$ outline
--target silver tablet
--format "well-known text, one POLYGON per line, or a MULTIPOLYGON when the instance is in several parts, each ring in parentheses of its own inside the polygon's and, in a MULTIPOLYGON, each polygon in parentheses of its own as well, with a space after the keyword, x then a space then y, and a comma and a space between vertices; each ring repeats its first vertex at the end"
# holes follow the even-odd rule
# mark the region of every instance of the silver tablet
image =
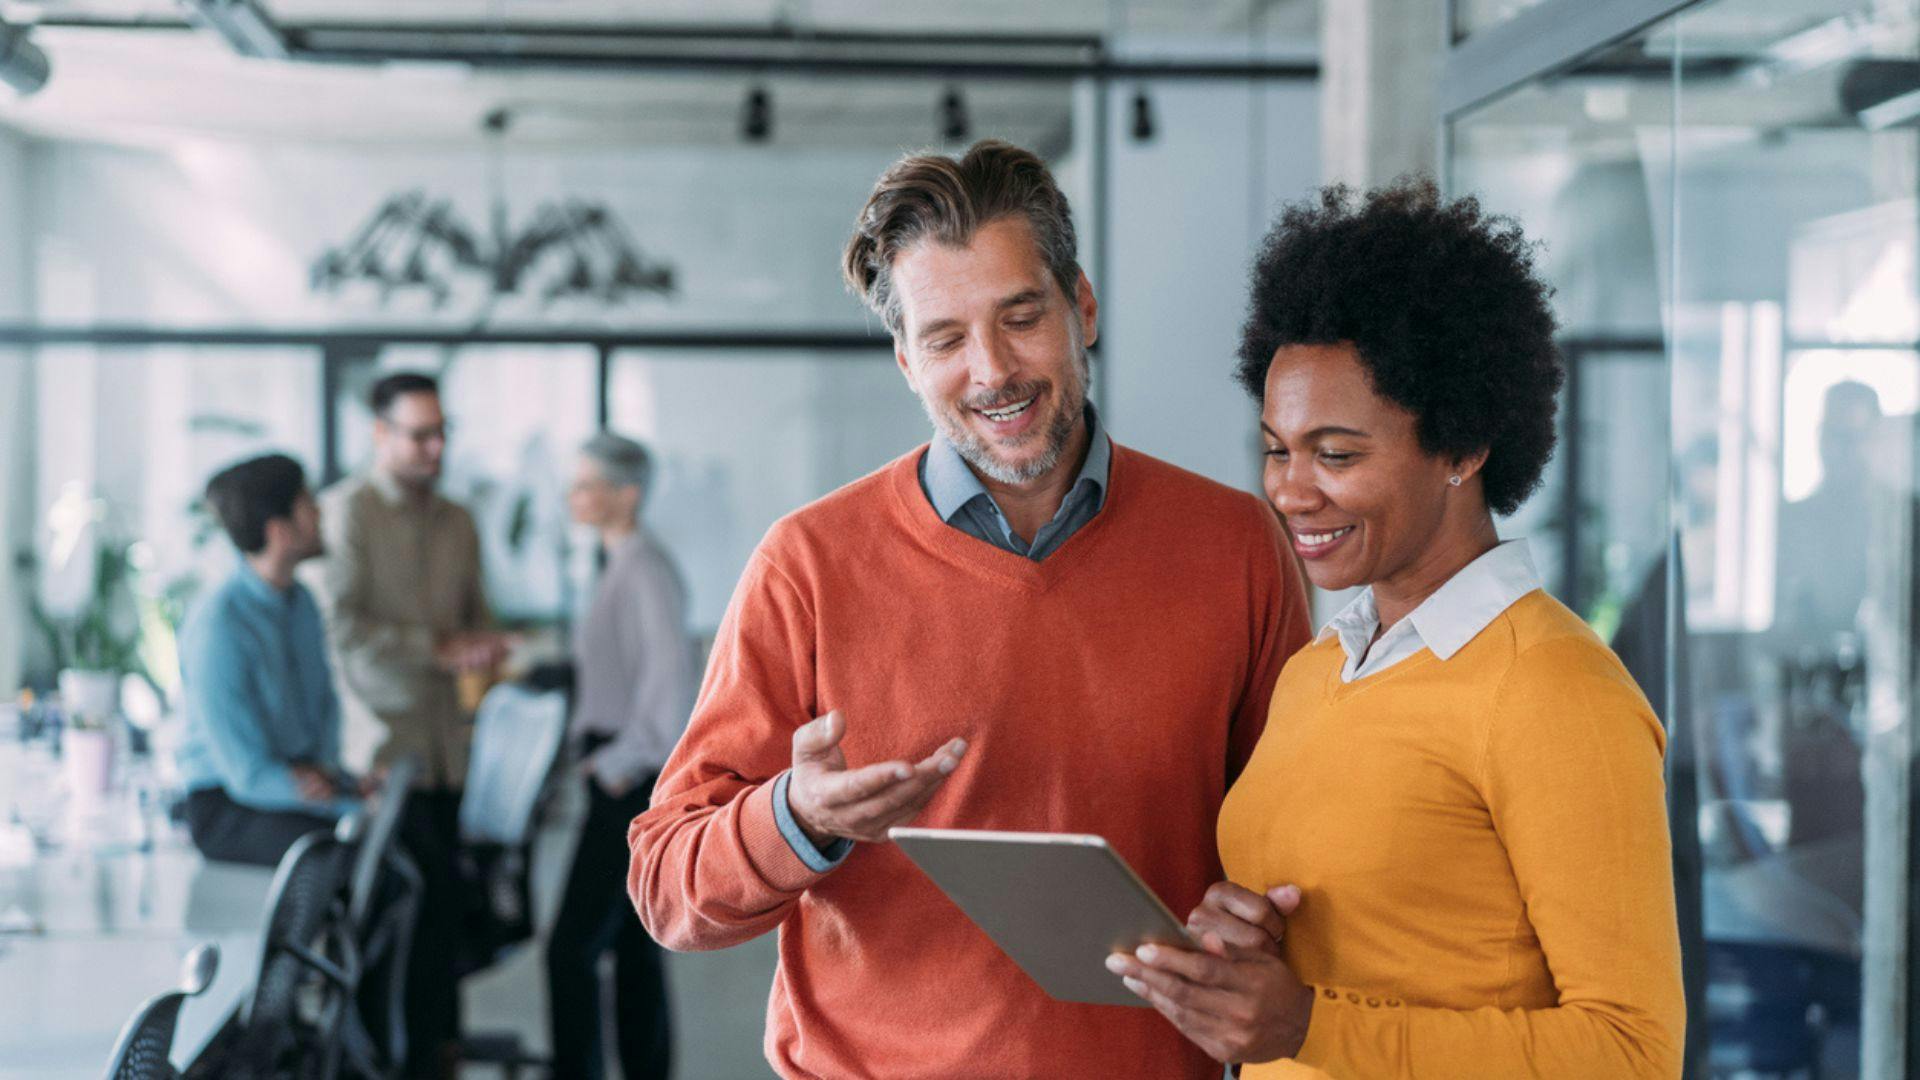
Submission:
POLYGON ((893 828, 888 836, 936 883, 970 919, 1053 998, 1064 1001, 1148 1007, 1103 965, 1110 952, 1131 949, 1150 941, 1198 949, 1179 921, 1103 838, 1093 835, 910 828, 893 828))

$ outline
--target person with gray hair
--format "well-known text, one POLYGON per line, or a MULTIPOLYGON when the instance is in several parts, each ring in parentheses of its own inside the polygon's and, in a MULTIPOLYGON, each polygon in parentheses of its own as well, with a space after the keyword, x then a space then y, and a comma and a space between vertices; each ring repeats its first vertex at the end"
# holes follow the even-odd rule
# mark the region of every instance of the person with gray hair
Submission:
POLYGON ((615 958, 615 1026, 621 1071, 630 1080, 668 1077, 671 1053, 667 998, 660 950, 636 917, 625 893, 628 824, 647 808, 655 778, 684 729, 692 704, 696 675, 695 650, 685 628, 686 591, 672 558, 640 520, 640 510, 652 481, 651 456, 638 442, 604 431, 582 444, 568 498, 573 520, 596 531, 607 560, 584 617, 576 624, 572 647, 576 676, 570 738, 578 754, 589 806, 546 958, 555 1076, 596 1078, 602 1075, 602 1019, 597 969, 600 957, 611 948, 615 958))
MULTIPOLYGON (((589 439, 580 447, 583 458, 592 463, 601 479, 616 489, 634 489, 642 501, 650 486, 652 470, 652 458, 646 448, 638 442, 604 430, 589 439)), ((637 514, 638 502, 633 510, 637 514)))

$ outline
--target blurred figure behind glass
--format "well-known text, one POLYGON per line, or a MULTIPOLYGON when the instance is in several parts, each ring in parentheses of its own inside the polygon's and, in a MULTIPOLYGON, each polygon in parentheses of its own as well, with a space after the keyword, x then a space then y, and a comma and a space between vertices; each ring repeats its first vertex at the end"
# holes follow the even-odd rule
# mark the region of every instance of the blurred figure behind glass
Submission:
POLYGON ((1878 393, 1868 385, 1851 379, 1837 382, 1825 391, 1818 433, 1818 447, 1821 475, 1818 485, 1802 499, 1784 504, 1780 510, 1773 638, 1776 650, 1790 660, 1804 652, 1827 653, 1834 649, 1837 636, 1857 633, 1858 610, 1868 591, 1868 528, 1878 493, 1875 489, 1876 463, 1886 424, 1878 393))
POLYGON ((575 522, 597 530, 606 561, 589 606, 574 632, 575 702, 569 737, 578 756, 590 804, 548 951, 549 1001, 555 1076, 599 1078, 603 1062, 598 960, 611 948, 615 958, 615 1025, 622 1073, 630 1080, 667 1077, 671 1053, 667 1001, 660 950, 637 918, 626 892, 628 826, 648 805, 655 779, 686 725, 697 680, 694 649, 685 629, 685 588, 670 555, 640 521, 640 509, 651 480, 651 459, 642 445, 604 432, 582 446, 568 501, 575 522))
POLYGON ((1812 880, 1832 882, 1834 894, 1856 918, 1864 912, 1866 807, 1860 701, 1864 689, 1863 608, 1872 590, 1874 522, 1885 519, 1884 506, 1897 505, 1898 494, 1883 487, 1887 420, 1877 390, 1850 378, 1834 383, 1824 394, 1817 438, 1821 477, 1814 491, 1780 508, 1776 570, 1775 616, 1769 635, 1782 705, 1779 730, 1780 794, 1789 806, 1788 859, 1808 866, 1801 871, 1812 880))

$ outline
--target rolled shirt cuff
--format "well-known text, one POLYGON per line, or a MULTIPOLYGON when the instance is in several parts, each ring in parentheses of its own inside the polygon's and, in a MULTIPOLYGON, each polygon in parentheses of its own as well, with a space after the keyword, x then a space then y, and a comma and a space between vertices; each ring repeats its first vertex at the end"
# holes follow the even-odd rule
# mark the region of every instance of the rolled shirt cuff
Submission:
POLYGON ((837 838, 823 850, 817 847, 799 825, 791 810, 788 800, 788 788, 791 776, 790 771, 781 774, 776 780, 771 794, 775 820, 781 834, 798 858, 814 873, 826 873, 839 865, 851 851, 853 844, 848 838, 837 838))

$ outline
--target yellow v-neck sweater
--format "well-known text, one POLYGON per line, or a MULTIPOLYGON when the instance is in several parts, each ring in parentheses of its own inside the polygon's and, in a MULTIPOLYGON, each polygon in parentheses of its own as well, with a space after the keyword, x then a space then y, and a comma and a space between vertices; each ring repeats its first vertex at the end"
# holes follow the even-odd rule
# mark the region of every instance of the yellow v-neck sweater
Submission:
MULTIPOLYGON (((1217 833, 1228 878, 1256 891, 1294 882, 1304 894, 1284 941, 1287 961, 1316 994, 1309 1032, 1297 1061, 1337 1078, 1679 1077, 1684 1010, 1663 784, 1664 732, 1640 691, 1612 652, 1569 610, 1540 590, 1524 596, 1446 662, 1425 650, 1374 676, 1342 683, 1343 649, 1330 637, 1292 657, 1278 681, 1263 739, 1223 805, 1217 833)), ((1311 1074, 1290 1061, 1246 1067, 1243 1080, 1311 1074)))

